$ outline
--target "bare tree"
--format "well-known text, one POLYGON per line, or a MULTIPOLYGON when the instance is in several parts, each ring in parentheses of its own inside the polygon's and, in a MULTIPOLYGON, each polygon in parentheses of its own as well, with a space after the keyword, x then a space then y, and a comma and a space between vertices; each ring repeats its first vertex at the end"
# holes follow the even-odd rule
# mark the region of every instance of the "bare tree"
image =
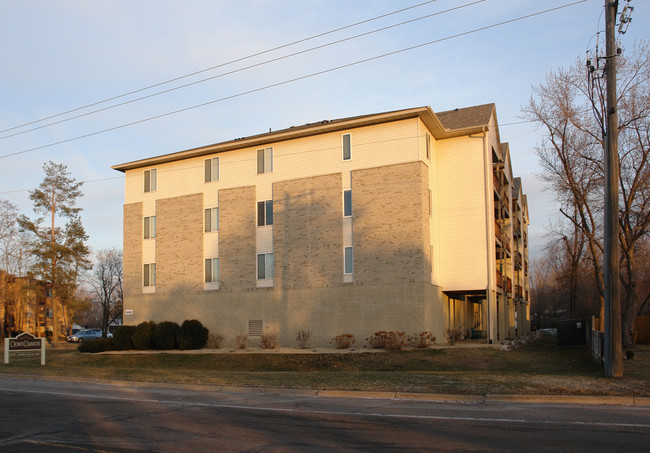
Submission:
MULTIPOLYGON (((542 169, 541 177, 556 195, 563 217, 584 235, 592 264, 594 279, 601 297, 604 293, 602 269, 603 242, 602 237, 604 178, 603 157, 605 141, 605 83, 603 78, 587 78, 583 63, 578 61, 572 68, 551 72, 546 78, 545 83, 534 89, 528 105, 523 109, 524 115, 542 128, 545 136, 537 151, 542 169)), ((650 221, 650 105, 650 51, 647 43, 643 42, 633 49, 628 56, 621 56, 618 62, 618 92, 620 185, 619 216, 620 232, 619 239, 621 254, 622 315, 623 347, 630 348, 633 343, 632 327, 646 294, 639 294, 638 263, 636 257, 648 236, 650 221)))
POLYGON ((90 282, 93 288, 98 301, 102 309, 102 326, 103 336, 105 337, 108 330, 109 323, 113 321, 121 315, 122 301, 123 294, 122 289, 122 252, 116 249, 107 249, 98 251, 96 255, 97 260, 94 266, 90 282))

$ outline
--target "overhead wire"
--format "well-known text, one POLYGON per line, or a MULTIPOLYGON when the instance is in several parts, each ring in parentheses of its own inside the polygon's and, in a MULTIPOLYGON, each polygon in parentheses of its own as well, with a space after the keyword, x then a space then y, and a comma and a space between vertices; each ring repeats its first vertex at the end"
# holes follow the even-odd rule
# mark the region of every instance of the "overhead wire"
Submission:
POLYGON ((387 13, 314 35, 242 57, 199 70, 150 85, 75 108, 26 123, 8 128, 0 131, 2 133, 17 129, 68 114, 135 94, 154 88, 171 83, 216 69, 279 50, 331 34, 344 30, 368 23, 438 1, 439 0, 429 0, 417 4, 387 13))
POLYGON ((91 111, 57 121, 4 136, 0 136, 0 140, 20 135, 55 125, 115 108, 185 88, 228 75, 230 75, 247 70, 317 50, 376 33, 408 24, 450 12, 486 1, 487 0, 476 0, 476 1, 419 17, 352 36, 285 55, 219 74, 206 78, 150 94, 116 104, 91 111))
POLYGON ((0 159, 22 154, 94 136, 169 116, 217 103, 280 86, 347 68, 406 52, 441 42, 479 32, 555 11, 585 2, 589 0, 578 0, 573 2, 500 22, 426 42, 345 64, 283 81, 274 83, 202 103, 153 116, 67 139, 11 153, 0 155, 0 159))

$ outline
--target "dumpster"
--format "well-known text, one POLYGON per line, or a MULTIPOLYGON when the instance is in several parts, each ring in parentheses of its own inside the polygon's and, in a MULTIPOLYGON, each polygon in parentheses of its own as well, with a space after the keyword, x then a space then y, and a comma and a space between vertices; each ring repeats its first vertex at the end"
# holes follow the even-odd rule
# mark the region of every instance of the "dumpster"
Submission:
POLYGON ((558 346, 567 346, 586 345, 586 324, 584 319, 572 319, 570 320, 565 320, 557 321, 557 338, 558 346))

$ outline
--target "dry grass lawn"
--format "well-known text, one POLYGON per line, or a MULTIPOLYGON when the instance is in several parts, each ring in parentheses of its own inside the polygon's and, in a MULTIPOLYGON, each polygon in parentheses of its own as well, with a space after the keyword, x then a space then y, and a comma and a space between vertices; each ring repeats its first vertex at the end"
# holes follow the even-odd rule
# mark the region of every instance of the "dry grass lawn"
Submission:
POLYGON ((81 354, 72 346, 47 349, 47 366, 42 367, 37 357, 11 357, 11 363, 0 368, 0 374, 23 374, 190 384, 387 391, 464 394, 540 394, 650 396, 650 346, 637 346, 635 361, 625 361, 625 377, 621 379, 605 378, 585 347, 558 348, 553 337, 545 337, 533 344, 510 351, 487 348, 458 348, 394 351, 346 353, 331 352, 319 354, 284 354, 259 351, 254 353, 192 354, 81 354))

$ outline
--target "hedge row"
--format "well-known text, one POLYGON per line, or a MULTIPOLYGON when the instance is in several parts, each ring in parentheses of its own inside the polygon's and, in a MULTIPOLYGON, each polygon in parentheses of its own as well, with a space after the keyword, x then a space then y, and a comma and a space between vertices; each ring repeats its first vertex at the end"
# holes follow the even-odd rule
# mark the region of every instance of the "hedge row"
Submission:
POLYGON ((197 320, 186 320, 179 326, 176 322, 165 321, 157 324, 153 321, 143 322, 136 326, 119 326, 115 331, 112 339, 104 338, 82 343, 78 346, 78 351, 95 353, 110 350, 128 350, 132 349, 141 350, 156 349, 160 350, 177 349, 201 349, 207 344, 209 331, 197 320))

